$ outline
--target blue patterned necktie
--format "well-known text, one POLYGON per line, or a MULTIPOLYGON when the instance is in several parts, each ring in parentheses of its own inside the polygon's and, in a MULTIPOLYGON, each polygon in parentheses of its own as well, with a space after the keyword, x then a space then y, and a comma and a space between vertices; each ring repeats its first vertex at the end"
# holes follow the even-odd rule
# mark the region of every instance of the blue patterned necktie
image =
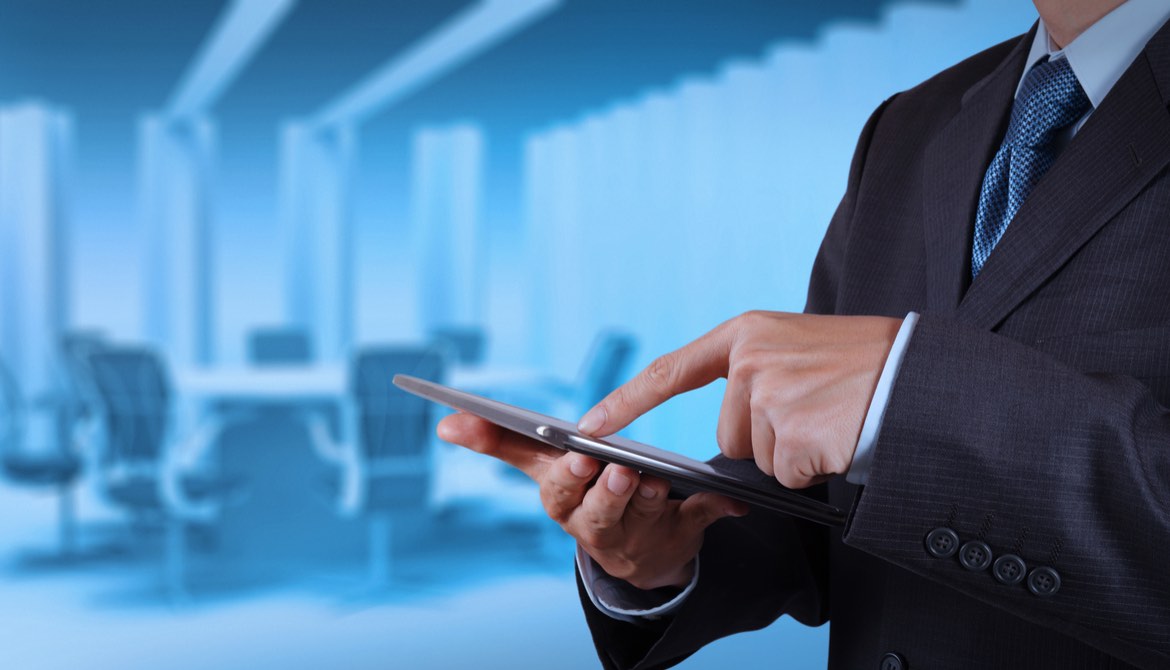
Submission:
POLYGON ((1010 122, 1003 143, 990 164, 983 181, 978 208, 972 251, 972 278, 976 277, 1013 218, 1036 184, 1055 161, 1057 152, 1054 140, 1059 132, 1084 115, 1092 106, 1066 58, 1039 61, 1027 74, 1013 106, 1010 122))

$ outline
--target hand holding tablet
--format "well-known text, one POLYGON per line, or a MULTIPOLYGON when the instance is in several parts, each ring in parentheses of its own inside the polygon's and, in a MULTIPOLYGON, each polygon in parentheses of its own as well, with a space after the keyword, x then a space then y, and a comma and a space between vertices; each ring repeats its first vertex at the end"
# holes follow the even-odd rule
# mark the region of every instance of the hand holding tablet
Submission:
POLYGON ((757 508, 790 515, 825 525, 837 526, 844 525, 845 511, 782 486, 774 479, 760 472, 752 461, 734 461, 722 459, 706 463, 617 436, 601 439, 582 435, 573 424, 521 408, 406 375, 395 375, 394 384, 405 391, 481 418, 500 427, 559 449, 581 453, 608 463, 614 463, 668 480, 674 493, 684 495, 704 491, 718 494, 744 502, 757 508))

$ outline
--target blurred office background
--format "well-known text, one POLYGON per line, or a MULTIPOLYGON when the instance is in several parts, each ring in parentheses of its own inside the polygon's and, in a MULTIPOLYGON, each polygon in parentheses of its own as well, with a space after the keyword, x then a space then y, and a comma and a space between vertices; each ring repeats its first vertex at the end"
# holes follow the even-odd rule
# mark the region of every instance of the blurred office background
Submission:
MULTIPOLYGON (((854 143, 866 117, 881 100, 980 49, 1027 30, 1036 14, 1028 0, 205 0, 0 0, 0 627, 0 665, 6 668, 597 667, 572 581, 572 545, 540 513, 535 488, 509 469, 433 440, 434 412, 388 386, 396 371, 430 377, 572 418, 647 362, 746 309, 800 310, 814 253, 844 186, 854 143)), ((826 633, 783 620, 768 629, 717 643, 689 661, 689 667, 824 667, 826 633)), ((629 430, 633 437, 697 457, 711 456, 720 390, 719 384, 668 403, 629 430)))

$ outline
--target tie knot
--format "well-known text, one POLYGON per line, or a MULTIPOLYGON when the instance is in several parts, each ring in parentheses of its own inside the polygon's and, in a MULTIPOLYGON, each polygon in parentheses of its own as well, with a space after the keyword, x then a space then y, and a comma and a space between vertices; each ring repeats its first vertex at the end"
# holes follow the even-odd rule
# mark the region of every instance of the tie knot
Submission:
POLYGON ((1006 140, 1015 145, 1035 148, 1047 144, 1056 132, 1074 122, 1090 109, 1091 104, 1066 58, 1038 62, 1026 75, 1014 105, 1006 140))

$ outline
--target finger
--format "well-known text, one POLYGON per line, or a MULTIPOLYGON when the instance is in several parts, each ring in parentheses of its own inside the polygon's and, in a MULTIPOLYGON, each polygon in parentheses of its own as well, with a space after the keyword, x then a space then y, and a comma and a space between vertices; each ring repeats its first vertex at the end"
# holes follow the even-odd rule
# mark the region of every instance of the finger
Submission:
POLYGON ((774 477, 776 472, 776 467, 773 455, 777 453, 776 439, 774 429, 766 413, 762 411, 751 411, 751 445, 753 455, 758 468, 767 475, 774 477))
POLYGON ((611 393, 582 417, 577 429, 586 434, 602 436, 617 432, 646 412, 676 395, 703 386, 720 377, 727 375, 731 341, 730 329, 724 324, 678 350, 660 357, 628 382, 611 393))
POLYGON ((603 545, 606 539, 618 528, 632 496, 639 483, 639 476, 634 470, 614 464, 609 464, 604 469, 596 484, 588 489, 581 504, 570 518, 571 532, 586 544, 593 546, 603 545))
POLYGON ((702 531, 719 519, 730 516, 737 517, 746 515, 749 510, 747 504, 713 493, 704 492, 692 495, 682 502, 679 508, 679 513, 682 523, 695 531, 702 531))
POLYGON ((573 511, 581 505, 592 478, 600 468, 597 461, 585 455, 570 452, 563 455, 548 467, 540 483, 540 494, 542 503, 548 515, 560 523, 566 523, 573 511))
POLYGON ((519 469, 534 480, 538 480, 548 467, 563 455, 563 451, 503 429, 475 416, 463 412, 443 418, 436 429, 440 439, 463 446, 472 450, 501 460, 519 469))
POLYGON ((639 524, 652 524, 658 521, 667 505, 667 498, 670 488, 669 482, 657 477, 642 475, 635 493, 631 496, 625 517, 629 521, 639 524))
POLYGON ((750 457, 752 453, 752 427, 748 388, 739 378, 734 376, 729 378, 722 402, 717 429, 717 443, 721 452, 729 458, 737 459, 750 457))

